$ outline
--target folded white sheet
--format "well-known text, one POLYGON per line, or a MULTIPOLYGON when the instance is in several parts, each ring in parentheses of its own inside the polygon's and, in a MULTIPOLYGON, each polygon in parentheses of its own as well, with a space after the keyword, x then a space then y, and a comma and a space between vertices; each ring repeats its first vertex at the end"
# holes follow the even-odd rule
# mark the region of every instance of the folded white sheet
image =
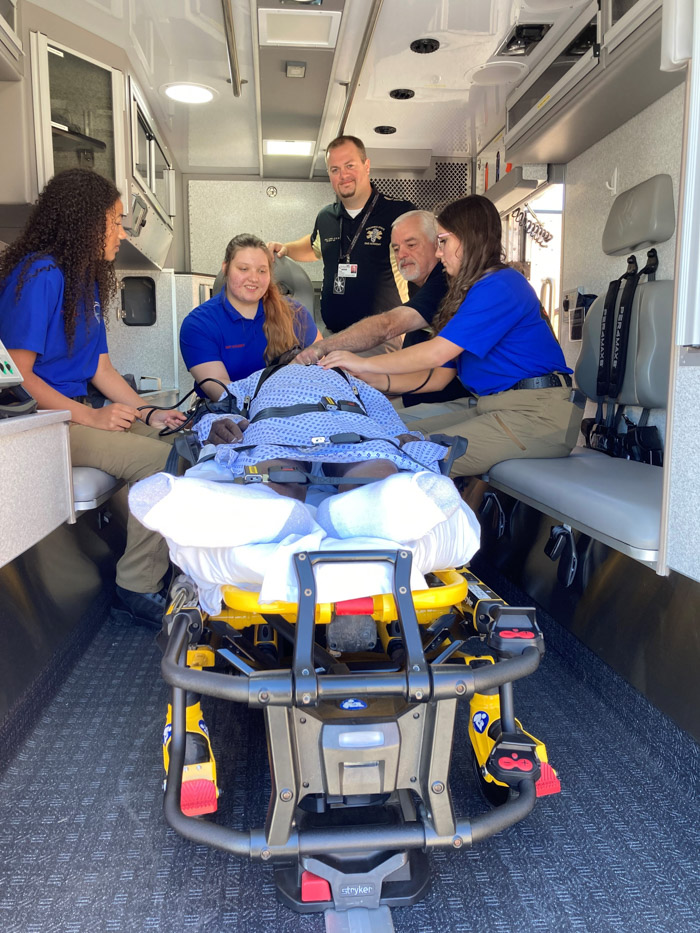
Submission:
MULTIPOLYGON (((301 550, 380 550, 406 548, 413 553, 411 589, 425 588, 424 573, 465 564, 479 547, 479 526, 475 514, 462 502, 448 478, 426 474, 438 484, 415 482, 421 474, 397 474, 381 482, 326 499, 315 511, 326 527, 314 519, 314 510, 261 486, 244 486, 194 478, 158 474, 135 485, 128 496, 131 510, 144 525, 166 537, 173 562, 197 582, 202 608, 211 615, 221 611, 221 585, 232 584, 260 592, 261 601, 297 602, 298 588, 292 557, 301 550), (407 538, 390 537, 388 530, 414 533, 407 538), (368 510, 361 519, 360 500, 368 510), (334 509, 326 508, 327 503, 338 503, 334 509), (373 495, 357 496, 371 490, 373 495), (428 488, 434 495, 428 500, 428 488)), ((369 562, 361 564, 321 564, 316 568, 317 601, 327 602, 391 592, 392 577, 390 564, 369 562)))
POLYGON ((371 535, 399 541, 415 540, 426 534, 438 524, 451 516, 459 507, 462 501, 450 478, 427 471, 415 473, 399 473, 377 482, 361 486, 326 499, 319 505, 316 520, 330 536, 338 538, 371 535))

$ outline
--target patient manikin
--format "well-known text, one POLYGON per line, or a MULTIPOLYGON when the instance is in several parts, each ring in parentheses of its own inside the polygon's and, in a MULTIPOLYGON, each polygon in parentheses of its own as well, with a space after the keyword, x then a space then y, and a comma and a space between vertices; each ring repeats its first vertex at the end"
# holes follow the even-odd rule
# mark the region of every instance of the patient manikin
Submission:
MULTIPOLYGON (((212 615, 221 609, 221 586, 230 583, 260 591, 260 600, 297 601, 297 584, 291 557, 301 550, 381 549, 407 547, 413 552, 412 590, 425 588, 424 573, 466 563, 478 547, 479 523, 461 499, 452 481, 439 472, 447 448, 425 440, 419 432, 409 432, 385 397, 370 386, 339 371, 294 365, 254 374, 227 386, 238 410, 247 410, 247 416, 206 414, 194 429, 204 445, 200 462, 179 479, 162 473, 134 485, 129 498, 131 510, 146 527, 159 531, 168 541, 172 560, 198 583, 201 606, 212 615), (256 467, 260 474, 281 464, 301 468, 316 480, 310 485, 242 482, 246 467, 256 467), (377 481, 356 485, 353 478, 377 481), (336 484, 324 484, 324 477, 336 478, 336 484)), ((354 565, 324 564, 317 575, 318 601, 332 601, 392 591, 387 565, 366 563, 354 565)))
MULTIPOLYGON (((242 475, 245 467, 256 465, 263 474, 271 467, 298 466, 319 476, 382 479, 401 470, 439 472, 439 462, 445 454, 445 448, 425 441, 419 432, 410 433, 385 397, 367 384, 339 370, 325 370, 318 366, 304 367, 293 365, 256 373, 228 385, 228 391, 242 411, 245 399, 251 399, 247 416, 205 415, 195 429, 201 443, 217 445, 215 461, 236 476, 242 475)), ((306 488, 297 484, 272 484, 279 493, 305 500, 306 488)), ((340 485, 340 492, 353 486, 349 483, 340 485)))

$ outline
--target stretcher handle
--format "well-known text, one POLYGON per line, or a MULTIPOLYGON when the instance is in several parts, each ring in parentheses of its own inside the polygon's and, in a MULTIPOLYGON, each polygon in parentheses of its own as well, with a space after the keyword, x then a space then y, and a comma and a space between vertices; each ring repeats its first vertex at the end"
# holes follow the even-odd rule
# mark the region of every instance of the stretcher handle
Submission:
POLYGON ((404 678, 409 701, 427 701, 432 693, 432 685, 430 667, 425 658, 417 615, 413 603, 410 584, 412 555, 409 549, 383 550, 312 551, 296 553, 293 557, 295 570, 299 585, 297 628, 293 661, 295 704, 301 707, 317 704, 319 697, 319 677, 314 668, 313 653, 316 612, 316 587, 314 569, 319 564, 386 562, 393 565, 392 592, 397 611, 397 620, 403 639, 406 660, 405 669, 400 676, 404 678))

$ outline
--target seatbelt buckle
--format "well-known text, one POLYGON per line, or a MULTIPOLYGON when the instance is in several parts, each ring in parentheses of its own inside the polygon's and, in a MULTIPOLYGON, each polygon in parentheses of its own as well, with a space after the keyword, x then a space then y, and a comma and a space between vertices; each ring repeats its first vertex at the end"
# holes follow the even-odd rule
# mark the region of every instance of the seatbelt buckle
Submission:
POLYGON ((332 397, 326 396, 321 398, 321 402, 320 403, 325 411, 339 411, 338 404, 332 397))
POLYGON ((243 476, 236 478, 242 480, 243 484, 261 483, 265 481, 266 477, 264 474, 260 473, 257 466, 245 466, 243 476))

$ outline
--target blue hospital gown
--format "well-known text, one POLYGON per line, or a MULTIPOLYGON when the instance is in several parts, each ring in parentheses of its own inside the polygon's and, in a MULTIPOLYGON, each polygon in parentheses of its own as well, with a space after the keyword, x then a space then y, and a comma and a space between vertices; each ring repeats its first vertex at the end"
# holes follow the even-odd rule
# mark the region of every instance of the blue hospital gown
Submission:
MULTIPOLYGON (((388 400, 378 391, 356 378, 317 366, 290 365, 278 369, 263 384, 256 398, 251 401, 249 419, 265 408, 287 407, 304 403, 318 403, 326 395, 335 400, 360 401, 368 414, 338 411, 321 411, 282 417, 268 417, 248 426, 240 443, 218 445, 216 449, 215 461, 231 469, 234 476, 243 474, 244 468, 266 460, 283 458, 301 461, 343 463, 383 458, 395 463, 399 469, 414 472, 426 469, 439 474, 439 461, 445 456, 446 448, 425 440, 420 432, 408 430, 388 400), (360 443, 332 443, 329 436, 347 432, 358 434, 368 439, 360 443), (398 447, 397 435, 410 433, 416 438, 398 447)), ((240 409, 246 396, 253 397, 260 378, 260 371, 228 385, 240 409)), ((227 417, 239 422, 242 417, 233 415, 206 414, 194 428, 201 443, 205 443, 214 420, 227 417)))

